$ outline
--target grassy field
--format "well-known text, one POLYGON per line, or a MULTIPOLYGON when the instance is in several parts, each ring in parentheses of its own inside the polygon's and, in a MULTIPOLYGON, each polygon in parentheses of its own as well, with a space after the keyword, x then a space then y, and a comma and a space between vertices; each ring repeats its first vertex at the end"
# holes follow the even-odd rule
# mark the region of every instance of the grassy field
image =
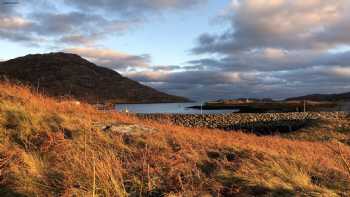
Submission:
POLYGON ((28 88, 2 83, 0 87, 0 196, 151 196, 200 196, 204 197, 208 196, 350 196, 350 149, 345 140, 350 132, 346 120, 340 125, 336 123, 327 123, 327 127, 319 126, 286 136, 270 136, 260 137, 237 132, 225 132, 217 130, 199 129, 192 129, 138 120, 137 118, 112 112, 97 111, 92 106, 74 101, 59 101, 33 93, 28 88))

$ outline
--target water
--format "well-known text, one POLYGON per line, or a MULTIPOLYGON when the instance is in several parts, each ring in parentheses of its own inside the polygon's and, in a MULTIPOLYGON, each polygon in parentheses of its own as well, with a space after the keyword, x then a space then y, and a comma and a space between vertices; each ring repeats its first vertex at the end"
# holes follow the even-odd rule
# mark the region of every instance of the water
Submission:
MULTIPOLYGON (((155 104, 117 104, 116 107, 117 111, 125 111, 125 109, 132 113, 162 113, 183 114, 201 114, 201 110, 188 108, 186 107, 195 106, 199 106, 202 104, 200 103, 157 103, 155 104)), ((202 113, 205 114, 218 114, 229 113, 238 112, 239 110, 230 109, 228 110, 203 110, 202 113)), ((343 111, 350 112, 350 103, 342 103, 341 107, 338 107, 334 109, 329 110, 331 111, 343 111)))
POLYGON ((203 110, 196 109, 186 108, 192 106, 200 105, 200 103, 157 103, 155 104, 120 104, 116 105, 116 109, 119 111, 125 111, 125 109, 132 113, 163 113, 184 114, 210 114, 227 113, 238 112, 238 110, 203 110))

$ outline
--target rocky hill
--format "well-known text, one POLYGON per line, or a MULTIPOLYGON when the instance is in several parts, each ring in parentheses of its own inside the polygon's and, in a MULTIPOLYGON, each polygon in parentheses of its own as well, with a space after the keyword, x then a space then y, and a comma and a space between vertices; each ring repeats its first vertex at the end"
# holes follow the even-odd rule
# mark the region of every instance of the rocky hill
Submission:
POLYGON ((336 94, 315 94, 298 97, 295 97, 286 99, 287 101, 294 100, 301 100, 318 101, 350 101, 350 92, 346 93, 336 94))
POLYGON ((0 63, 0 76, 10 80, 32 85, 36 89, 45 94, 52 96, 70 96, 80 100, 86 101, 90 103, 137 103, 180 102, 189 101, 185 98, 175 96, 160 92, 156 90, 124 77, 118 73, 110 69, 98 66, 74 54, 62 53, 51 53, 47 54, 28 55, 0 63))

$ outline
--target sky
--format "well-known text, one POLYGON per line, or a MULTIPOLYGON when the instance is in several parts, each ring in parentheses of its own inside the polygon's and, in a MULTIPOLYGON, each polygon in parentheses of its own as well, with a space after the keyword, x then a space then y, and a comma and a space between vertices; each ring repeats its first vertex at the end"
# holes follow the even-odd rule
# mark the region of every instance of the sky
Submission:
POLYGON ((27 54, 57 52, 75 53, 101 66, 110 68, 132 79, 165 92, 198 100, 250 97, 278 99, 316 93, 338 93, 350 91, 350 11, 350 0, 344 0, 164 0, 18 0, 12 1, 0 0, 0 60, 6 60, 27 54), (11 5, 7 2, 19 2, 11 5))

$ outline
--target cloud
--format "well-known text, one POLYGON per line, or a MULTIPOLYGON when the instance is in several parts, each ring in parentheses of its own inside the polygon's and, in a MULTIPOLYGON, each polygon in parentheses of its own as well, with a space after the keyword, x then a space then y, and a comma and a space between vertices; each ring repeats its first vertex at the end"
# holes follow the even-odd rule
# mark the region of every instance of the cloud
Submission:
MULTIPOLYGON (((226 31, 213 34, 205 32, 198 37, 196 46, 192 49, 192 53, 201 57, 187 62, 191 70, 184 71, 183 75, 194 75, 193 70, 199 70, 193 81, 188 81, 192 86, 193 94, 190 90, 186 92, 194 96, 201 86, 206 88, 207 93, 203 90, 199 91, 206 97, 219 92, 211 90, 217 85, 223 86, 219 94, 224 98, 237 97, 243 93, 251 96, 280 98, 311 93, 327 93, 345 91, 350 91, 350 70, 350 38, 349 33, 350 25, 350 15, 347 11, 350 7, 350 2, 346 0, 325 1, 319 0, 312 0, 308 1, 298 0, 293 1, 287 0, 231 0, 218 19, 226 21, 227 25, 226 31), (222 73, 237 73, 232 77, 239 80, 227 81, 222 73), (201 82, 201 78, 209 78, 210 82, 201 82), (215 77, 211 78, 208 73, 215 77)), ((161 80, 167 82, 167 88, 179 86, 174 81, 168 80, 161 80)), ((175 74, 170 74, 169 79, 172 79, 175 74)), ((176 77, 181 79, 180 75, 176 77)))
POLYGON ((3 16, 7 16, 13 13, 14 11, 14 6, 10 5, 8 5, 4 4, 4 1, 0 1, 1 5, 0 3, 0 17, 3 16))
POLYGON ((155 71, 141 71, 139 72, 131 72, 127 73, 127 77, 128 76, 139 81, 146 82, 158 82, 175 83, 196 84, 200 85, 217 84, 229 84, 239 82, 241 82, 245 77, 243 73, 233 72, 222 72, 200 71, 183 71, 177 72, 155 71))
POLYGON ((230 71, 285 71, 316 66, 343 66, 345 67, 350 66, 350 51, 331 53, 324 51, 323 52, 310 50, 298 50, 294 51, 282 50, 278 50, 267 48, 268 49, 263 49, 225 56, 220 58, 206 58, 198 59, 187 62, 189 64, 200 69, 230 71))
POLYGON ((143 17, 146 13, 149 14, 159 13, 165 10, 172 9, 181 9, 179 10, 188 9, 199 4, 204 4, 207 0, 126 0, 128 1, 122 0, 105 0, 101 1, 87 0, 64 0, 65 4, 72 5, 82 10, 97 10, 101 11, 119 13, 126 17, 143 17))
POLYGON ((99 42, 109 37, 120 35, 143 24, 148 17, 160 14, 169 9, 184 10, 198 4, 203 1, 195 0, 186 1, 182 0, 173 0, 169 1, 157 0, 136 0, 126 1, 122 0, 114 1, 110 0, 96 1, 79 1, 62 0, 54 1, 28 0, 17 5, 9 6, 0 6, 0 39, 8 40, 25 44, 35 44, 47 46, 67 46, 71 45, 88 46, 97 46, 99 42), (46 40, 45 44, 39 42, 35 43, 38 40, 46 40))
POLYGON ((15 16, 11 17, 1 17, 0 20, 0 29, 18 29, 25 28, 31 25, 31 23, 25 19, 21 17, 15 16))
POLYGON ((64 44, 68 45, 72 44, 87 45, 92 45, 108 36, 124 33, 132 27, 136 26, 140 23, 135 20, 128 21, 124 20, 108 19, 100 15, 88 14, 74 11, 74 12, 63 13, 43 12, 30 14, 26 18, 21 16, 8 16, 0 17, 0 30, 2 33, 2 38, 18 42, 29 41, 35 41, 35 38, 41 38, 56 44, 64 44), (13 36, 21 34, 26 36, 26 39, 14 39, 13 36))
POLYGON ((127 31, 131 25, 136 25, 138 21, 130 21, 122 20, 108 19, 100 15, 92 14, 87 14, 82 12, 76 12, 63 13, 37 13, 32 16, 35 22, 31 30, 41 35, 62 35, 71 36, 80 35, 81 37, 89 35, 98 35, 102 37, 107 34, 118 32, 119 33, 127 31))
POLYGON ((150 69, 153 71, 172 71, 181 70, 182 68, 182 66, 176 65, 154 65, 156 66, 152 66, 150 69))
POLYGON ((332 67, 326 66, 314 66, 316 67, 302 68, 286 71, 277 71, 273 72, 267 71, 246 71, 234 72, 212 71, 195 71, 187 70, 175 72, 173 71, 157 71, 127 72, 126 76, 150 86, 170 93, 189 97, 196 100, 202 100, 228 98, 250 97, 267 98, 284 98, 288 97, 314 93, 338 93, 350 90, 349 79, 349 68, 336 66, 332 67))
POLYGON ((22 42, 28 45, 33 45, 39 41, 40 41, 40 38, 37 38, 29 34, 26 35, 20 32, 14 32, 4 31, 0 29, 0 38, 3 39, 16 42, 22 42))
POLYGON ((31 27, 32 26, 32 22, 20 16, 16 16, 8 15, 9 16, 4 15, 0 15, 0 39, 3 39, 11 41, 18 42, 30 43, 30 42, 34 43, 34 42, 39 40, 39 38, 31 33, 33 32, 28 31, 31 27))
POLYGON ((338 77, 350 78, 350 67, 335 67, 330 69, 330 73, 333 74, 338 77))
POLYGON ((98 65, 107 67, 121 71, 125 70, 129 68, 133 68, 138 67, 143 68, 148 67, 151 60, 150 61, 150 56, 146 54, 140 55, 132 55, 125 53, 109 49, 101 48, 69 48, 64 50, 65 52, 74 53, 82 56, 97 64, 98 65))
POLYGON ((248 90, 247 87, 252 86, 257 83, 259 77, 257 73, 223 72, 201 71, 188 71, 183 71, 172 72, 164 71, 151 71, 129 72, 125 74, 128 77, 164 91, 175 94, 184 96, 188 96, 194 99, 200 100, 201 99, 226 98, 230 96, 234 96, 235 94, 240 95, 239 90, 248 90))
POLYGON ((290 50, 311 49, 319 49, 319 50, 331 48, 339 44, 350 43, 350 38, 344 33, 350 27, 349 22, 349 14, 347 10, 350 8, 350 2, 346 0, 323 1, 319 0, 314 0, 306 2, 301 0, 292 1, 288 0, 232 0, 230 6, 229 19, 230 27, 227 32, 217 35, 213 35, 205 33, 199 37, 198 41, 199 45, 193 49, 193 52, 198 54, 205 53, 216 53, 229 54, 263 48, 277 48, 290 50))
POLYGON ((135 55, 105 48, 102 43, 111 37, 118 36, 136 29, 161 14, 167 14, 171 11, 178 13, 182 10, 189 10, 206 3, 206 0, 104 0, 100 1, 88 0, 65 0, 51 1, 29 0, 18 6, 0 7, 0 39, 26 44, 38 44, 42 47, 50 47, 54 46, 67 52, 76 53, 100 65, 115 69, 130 77, 143 83, 164 91, 200 100, 205 99, 248 97, 269 97, 280 98, 311 93, 324 93, 350 91, 350 12, 350 0, 335 0, 331 1, 315 0, 230 0, 228 5, 220 13, 215 22, 228 26, 225 31, 213 33, 204 32, 196 39, 196 44, 191 50, 193 59, 181 65, 152 65, 150 54, 135 55))
POLYGON ((76 44, 89 45, 93 45, 94 42, 100 38, 101 37, 97 34, 88 35, 76 34, 68 34, 70 35, 65 35, 59 38, 58 41, 60 43, 64 43, 68 45, 76 44))

